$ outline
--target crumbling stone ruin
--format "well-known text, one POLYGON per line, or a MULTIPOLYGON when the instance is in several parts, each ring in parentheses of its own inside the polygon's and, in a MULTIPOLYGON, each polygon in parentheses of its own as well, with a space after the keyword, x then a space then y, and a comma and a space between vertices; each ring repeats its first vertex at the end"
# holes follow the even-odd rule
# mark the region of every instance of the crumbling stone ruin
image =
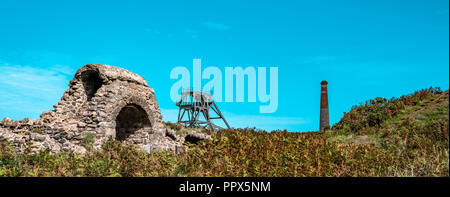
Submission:
POLYGON ((24 152, 27 148, 34 152, 48 148, 51 152, 72 151, 79 153, 87 152, 83 144, 91 140, 94 148, 100 148, 102 144, 110 138, 116 139, 127 145, 135 145, 149 152, 165 150, 171 150, 175 152, 183 151, 185 147, 183 144, 186 137, 202 139, 211 138, 208 135, 191 131, 185 136, 178 136, 175 131, 165 127, 155 96, 155 92, 149 86, 144 78, 127 70, 111 66, 99 64, 87 64, 76 72, 75 77, 70 81, 68 90, 66 90, 60 101, 54 106, 54 110, 43 112, 38 120, 25 119, 16 122, 5 117, 0 123, 0 140, 8 142, 19 152, 24 152))

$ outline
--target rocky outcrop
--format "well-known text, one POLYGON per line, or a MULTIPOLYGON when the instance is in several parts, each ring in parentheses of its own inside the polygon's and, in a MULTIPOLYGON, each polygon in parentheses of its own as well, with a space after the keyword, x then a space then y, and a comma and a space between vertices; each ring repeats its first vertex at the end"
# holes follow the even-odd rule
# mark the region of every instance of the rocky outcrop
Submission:
POLYGON ((20 121, 15 121, 5 118, 0 125, 0 140, 9 141, 18 152, 22 152, 27 148, 31 147, 32 151, 37 151, 41 149, 49 149, 53 152, 70 150, 81 153, 85 152, 83 145, 88 141, 92 142, 93 147, 98 149, 102 144, 110 138, 116 139, 127 145, 135 145, 149 152, 164 150, 170 150, 177 152, 184 149, 183 140, 170 134, 174 132, 164 126, 159 107, 156 100, 154 91, 147 83, 144 78, 127 70, 111 66, 98 64, 88 64, 78 70, 61 99, 54 107, 54 110, 43 112, 38 120, 25 119, 20 121))

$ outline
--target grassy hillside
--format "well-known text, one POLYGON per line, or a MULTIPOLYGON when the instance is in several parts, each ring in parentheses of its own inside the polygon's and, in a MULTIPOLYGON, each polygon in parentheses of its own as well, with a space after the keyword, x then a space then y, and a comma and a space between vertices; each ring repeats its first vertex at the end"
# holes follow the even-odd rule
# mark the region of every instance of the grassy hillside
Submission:
MULTIPOLYGON (((285 131, 268 132, 251 129, 226 130, 216 133, 213 140, 203 141, 196 145, 190 145, 190 149, 183 154, 175 155, 169 152, 160 152, 149 155, 132 147, 122 146, 118 141, 111 141, 105 144, 102 151, 97 151, 84 156, 72 154, 51 155, 47 152, 18 155, 10 152, 7 147, 0 147, 0 176, 297 176, 301 177, 306 176, 449 176, 449 91, 442 92, 438 89, 430 88, 400 98, 387 100, 382 98, 371 100, 362 105, 353 107, 332 129, 324 132, 292 133, 285 131)), ((167 125, 177 129, 184 129, 173 125, 167 125)))

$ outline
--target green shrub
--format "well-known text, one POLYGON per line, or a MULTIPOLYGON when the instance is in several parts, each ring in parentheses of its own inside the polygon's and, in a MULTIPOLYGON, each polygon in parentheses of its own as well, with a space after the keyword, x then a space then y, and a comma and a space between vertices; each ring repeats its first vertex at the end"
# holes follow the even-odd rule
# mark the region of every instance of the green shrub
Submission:
MULTIPOLYGON (((442 113, 448 106, 448 98, 443 102, 444 106, 435 110, 423 112, 423 119, 395 118, 405 106, 415 106, 429 97, 439 96, 435 89, 430 89, 397 99, 386 100, 379 98, 355 108, 344 116, 342 120, 329 131, 300 133, 283 131, 267 132, 250 128, 220 131, 213 134, 213 139, 204 141, 192 146, 185 152, 177 155, 169 151, 148 154, 144 151, 131 146, 126 146, 112 139, 103 144, 100 151, 90 151, 84 155, 69 153, 51 154, 48 150, 37 153, 15 154, 6 143, 0 143, 0 176, 117 176, 121 177, 150 176, 214 176, 271 177, 292 176, 296 177, 317 176, 449 176, 449 142, 448 131, 449 127, 448 112, 442 113), (377 138, 376 143, 356 145, 348 142, 361 131, 374 133, 373 137, 377 138)), ((87 144, 92 143, 93 136, 87 135, 83 143, 87 144)))
POLYGON ((436 97, 442 93, 439 87, 435 88, 430 87, 429 89, 424 89, 417 91, 412 94, 400 97, 401 98, 393 98, 389 100, 382 98, 378 97, 374 99, 367 101, 363 104, 358 106, 353 106, 349 113, 344 113, 344 115, 339 122, 333 125, 332 130, 344 130, 350 133, 357 133, 367 128, 372 127, 376 127, 380 126, 387 120, 402 112, 404 110, 409 106, 414 106, 418 105, 422 101, 430 98, 431 97, 436 97))

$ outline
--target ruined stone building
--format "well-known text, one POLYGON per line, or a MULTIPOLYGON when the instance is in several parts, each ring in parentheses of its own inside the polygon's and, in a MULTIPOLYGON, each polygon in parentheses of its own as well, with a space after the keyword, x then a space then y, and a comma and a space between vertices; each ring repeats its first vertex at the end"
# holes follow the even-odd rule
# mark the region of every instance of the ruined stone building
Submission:
MULTIPOLYGON (((155 97, 155 92, 148 84, 144 78, 127 70, 112 66, 97 64, 88 64, 78 70, 61 99, 54 107, 54 110, 43 112, 40 119, 36 120, 25 119, 20 121, 15 121, 5 118, 0 124, 0 137, 10 142, 19 150, 23 150, 28 143, 34 151, 47 148, 54 152, 71 150, 82 153, 86 151, 82 144, 90 137, 94 147, 98 148, 110 138, 116 139, 125 144, 134 144, 150 152, 162 150, 172 150, 177 152, 183 148, 184 138, 176 136, 174 131, 166 128, 163 123, 161 113, 155 97)), ((208 138, 208 136, 196 135, 201 138, 208 138)))

